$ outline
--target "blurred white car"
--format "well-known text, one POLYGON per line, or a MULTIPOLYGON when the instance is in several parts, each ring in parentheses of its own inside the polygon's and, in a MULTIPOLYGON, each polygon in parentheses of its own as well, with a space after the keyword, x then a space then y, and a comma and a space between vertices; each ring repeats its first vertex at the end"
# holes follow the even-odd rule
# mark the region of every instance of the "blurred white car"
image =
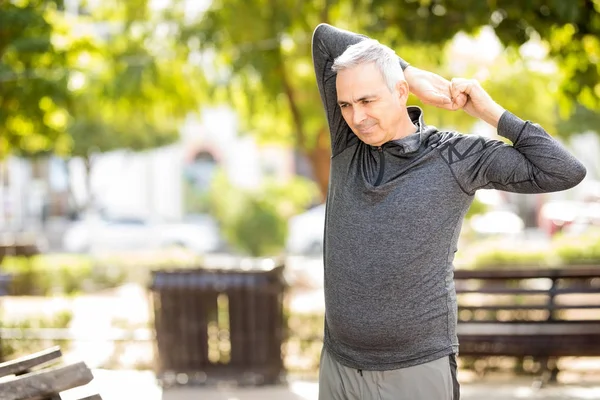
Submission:
POLYGON ((325 204, 321 204, 303 213, 290 218, 288 225, 288 236, 286 244, 286 249, 289 254, 302 255, 320 255, 323 251, 324 228, 325 216, 325 204))
POLYGON ((517 235, 523 232, 525 225, 523 219, 513 212, 506 210, 497 210, 475 215, 469 219, 470 227, 477 233, 481 235, 517 235))
POLYGON ((208 215, 197 215, 180 222, 173 222, 155 221, 139 217, 117 216, 104 216, 95 214, 87 216, 69 227, 63 237, 63 249, 68 252, 87 253, 100 253, 124 251, 154 249, 176 246, 188 249, 200 254, 218 251, 222 249, 223 243, 217 223, 208 215))

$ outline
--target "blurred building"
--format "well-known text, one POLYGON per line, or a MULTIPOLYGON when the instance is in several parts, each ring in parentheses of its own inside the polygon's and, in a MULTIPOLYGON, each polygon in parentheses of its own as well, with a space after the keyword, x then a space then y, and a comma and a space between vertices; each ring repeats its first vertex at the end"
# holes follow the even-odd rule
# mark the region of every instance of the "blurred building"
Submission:
MULTIPOLYGON (((216 170, 222 169, 232 183, 245 187, 258 187, 266 177, 285 181, 295 175, 293 149, 275 146, 259 146, 252 136, 239 133, 235 113, 225 108, 205 110, 198 118, 190 116, 181 129, 181 140, 173 145, 138 153, 122 150, 98 155, 94 162, 90 179, 90 185, 94 200, 94 207, 121 214, 129 214, 176 220, 194 210, 194 204, 186 204, 185 191, 207 192, 216 170)), ((34 160, 11 157, 0 165, 0 230, 16 230, 36 228, 47 217, 66 216, 73 211, 75 203, 81 204, 87 199, 86 170, 81 159, 67 161, 54 157, 46 159, 34 160)), ((198 197, 192 196, 188 203, 198 197)))

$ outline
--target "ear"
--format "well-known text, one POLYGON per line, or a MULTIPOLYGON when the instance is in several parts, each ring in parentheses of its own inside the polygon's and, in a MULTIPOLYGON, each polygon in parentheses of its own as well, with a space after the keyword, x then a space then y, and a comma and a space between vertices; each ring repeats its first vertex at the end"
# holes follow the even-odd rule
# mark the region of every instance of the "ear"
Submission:
POLYGON ((406 104, 408 100, 409 92, 409 87, 407 82, 403 79, 402 79, 397 82, 395 88, 396 86, 397 93, 401 102, 401 103, 406 104))

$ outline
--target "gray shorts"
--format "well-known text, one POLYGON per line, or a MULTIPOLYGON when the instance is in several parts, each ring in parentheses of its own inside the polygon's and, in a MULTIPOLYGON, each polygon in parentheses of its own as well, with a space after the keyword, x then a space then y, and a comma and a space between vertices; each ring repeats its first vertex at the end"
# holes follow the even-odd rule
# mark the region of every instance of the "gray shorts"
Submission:
POLYGON ((457 367, 455 355, 451 355, 431 362, 411 367, 387 371, 374 371, 358 370, 341 365, 329 355, 323 347, 321 358, 319 377, 319 400, 459 400, 460 392, 460 387, 456 377, 457 367))

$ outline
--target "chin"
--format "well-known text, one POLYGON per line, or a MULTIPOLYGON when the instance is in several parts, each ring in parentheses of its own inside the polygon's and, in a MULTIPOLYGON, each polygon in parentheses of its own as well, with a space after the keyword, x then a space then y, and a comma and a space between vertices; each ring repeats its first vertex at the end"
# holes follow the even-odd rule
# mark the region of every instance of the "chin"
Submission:
POLYGON ((363 142, 368 145, 374 146, 378 146, 382 144, 383 144, 382 139, 377 137, 372 137, 375 135, 357 135, 359 134, 355 135, 363 142))
POLYGON ((381 140, 367 138, 362 141, 365 143, 371 146, 380 146, 384 144, 385 142, 381 140))

